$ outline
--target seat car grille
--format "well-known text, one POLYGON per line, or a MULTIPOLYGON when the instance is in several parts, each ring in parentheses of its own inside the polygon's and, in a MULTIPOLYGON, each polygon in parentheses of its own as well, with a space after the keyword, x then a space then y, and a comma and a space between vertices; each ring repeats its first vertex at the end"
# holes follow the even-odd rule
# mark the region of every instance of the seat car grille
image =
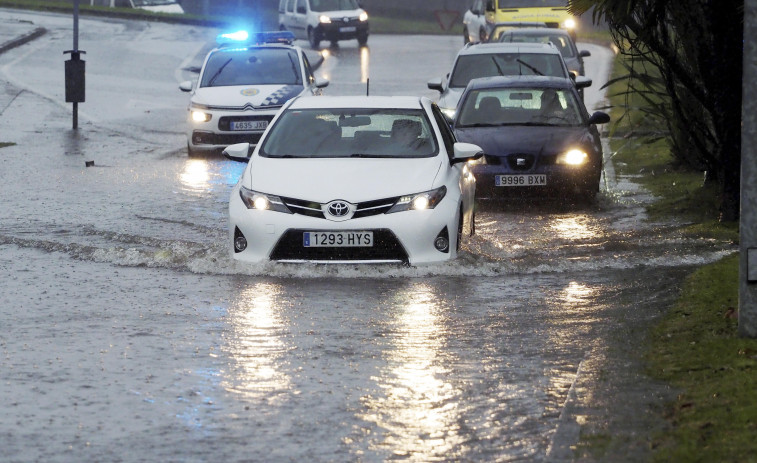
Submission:
POLYGON ((408 254, 395 236, 390 230, 384 229, 372 230, 374 245, 370 247, 303 247, 303 233, 307 230, 297 229, 290 229, 284 233, 270 255, 270 260, 289 260, 328 261, 395 261, 408 262, 408 254))
MULTIPOLYGON (((387 212, 399 199, 399 197, 393 197, 378 200, 374 200, 357 203, 355 212, 352 219, 383 214, 387 212)), ((289 210, 296 214, 325 219, 321 204, 317 202, 290 198, 281 197, 282 200, 289 210)))

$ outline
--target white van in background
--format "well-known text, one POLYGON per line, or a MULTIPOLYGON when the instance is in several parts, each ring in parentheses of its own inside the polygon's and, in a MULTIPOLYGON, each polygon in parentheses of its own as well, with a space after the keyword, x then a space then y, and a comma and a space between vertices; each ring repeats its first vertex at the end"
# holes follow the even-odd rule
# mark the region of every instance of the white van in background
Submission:
POLYGON ((279 9, 279 29, 293 32, 296 38, 308 40, 313 49, 317 49, 323 40, 328 40, 335 43, 341 40, 357 39, 360 46, 366 45, 369 33, 368 15, 361 7, 357 0, 280 0, 279 9))

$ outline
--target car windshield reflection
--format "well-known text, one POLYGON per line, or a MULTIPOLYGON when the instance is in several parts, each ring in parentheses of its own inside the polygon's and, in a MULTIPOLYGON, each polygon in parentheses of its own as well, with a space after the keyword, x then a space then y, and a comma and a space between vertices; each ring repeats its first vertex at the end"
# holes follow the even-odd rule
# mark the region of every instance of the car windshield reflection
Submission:
POLYGON ((302 78, 295 50, 268 48, 252 48, 250 49, 241 49, 219 50, 210 56, 204 70, 200 87, 211 87, 245 85, 302 85, 302 78))
POLYGON ((340 109, 336 110, 318 109, 305 109, 301 110, 289 110, 282 114, 271 130, 260 150, 260 155, 266 157, 297 158, 413 158, 434 157, 438 152, 438 147, 428 119, 423 110, 375 109, 340 109))
POLYGON ((461 127, 516 125, 577 126, 584 124, 584 119, 578 102, 571 91, 553 88, 496 88, 472 91, 462 104, 456 126, 461 127))

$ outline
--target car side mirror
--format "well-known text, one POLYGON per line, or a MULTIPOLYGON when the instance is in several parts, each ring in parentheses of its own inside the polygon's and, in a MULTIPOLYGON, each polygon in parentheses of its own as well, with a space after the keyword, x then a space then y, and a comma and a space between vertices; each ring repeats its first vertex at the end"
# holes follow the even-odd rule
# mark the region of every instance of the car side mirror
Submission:
POLYGON ((575 84, 578 89, 581 89, 589 87, 592 85, 593 80, 584 76, 577 76, 575 79, 575 84))
POLYGON ((465 162, 478 159, 482 157, 484 153, 480 146, 473 144, 461 142, 454 143, 453 152, 453 158, 451 162, 453 164, 465 162))
POLYGON ((610 116, 606 113, 599 111, 597 111, 592 114, 588 121, 589 124, 604 124, 610 122, 610 116))
POLYGON ((436 90, 440 92, 443 92, 443 88, 442 79, 440 78, 434 78, 436 79, 429 80, 427 83, 428 88, 432 90, 436 90))
POLYGON ((238 162, 248 163, 250 159, 251 151, 250 153, 251 145, 248 143, 239 143, 228 146, 224 149, 222 153, 224 157, 230 160, 238 162))
POLYGON ((179 89, 184 92, 191 92, 193 87, 193 85, 191 81, 184 81, 179 84, 179 89))
POLYGON ((329 80, 321 78, 316 78, 315 83, 316 88, 324 88, 328 86, 330 82, 329 80))
POLYGON ((587 50, 583 50, 579 51, 579 56, 582 57, 587 57, 591 56, 591 53, 587 50))

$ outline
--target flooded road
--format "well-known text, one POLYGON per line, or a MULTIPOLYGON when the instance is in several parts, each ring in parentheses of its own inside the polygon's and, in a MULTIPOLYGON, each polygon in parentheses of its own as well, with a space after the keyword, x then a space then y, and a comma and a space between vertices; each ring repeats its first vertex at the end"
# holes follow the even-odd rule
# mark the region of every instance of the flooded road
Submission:
MULTIPOLYGON (((1 461, 568 461, 582 427, 618 430, 633 425, 648 428, 644 411, 666 391, 638 375, 634 355, 646 327, 663 312, 681 278, 693 267, 733 251, 726 243, 694 241, 679 234, 676 224, 644 222, 643 204, 650 199, 627 179, 614 177, 609 150, 602 190, 595 204, 577 208, 551 203, 498 205, 477 212, 477 232, 458 261, 416 268, 386 266, 240 265, 229 257, 227 222, 228 197, 244 166, 220 158, 188 159, 184 129, 188 96, 178 90, 178 82, 192 77, 217 31, 198 27, 85 19, 80 24, 80 48, 87 51, 87 101, 79 106, 79 131, 71 131, 70 105, 63 103, 63 51, 71 48, 71 17, 0 10, 0 21, 28 21, 49 30, 42 38, 0 55, 0 142, 16 143, 0 149, 0 324, 1 461), (618 402, 632 402, 639 415, 620 415, 618 402)), ((363 94, 370 78, 370 94, 436 94, 426 88, 426 80, 446 74, 462 41, 457 37, 374 35, 364 50, 349 41, 326 51, 317 73, 331 80, 327 94, 363 94)), ((586 62, 595 83, 586 100, 601 107, 600 87, 606 80, 609 51, 584 43, 593 54, 586 62)), ((312 62, 319 62, 318 51, 308 50, 312 62)), ((644 451, 632 440, 628 451, 644 451)))

